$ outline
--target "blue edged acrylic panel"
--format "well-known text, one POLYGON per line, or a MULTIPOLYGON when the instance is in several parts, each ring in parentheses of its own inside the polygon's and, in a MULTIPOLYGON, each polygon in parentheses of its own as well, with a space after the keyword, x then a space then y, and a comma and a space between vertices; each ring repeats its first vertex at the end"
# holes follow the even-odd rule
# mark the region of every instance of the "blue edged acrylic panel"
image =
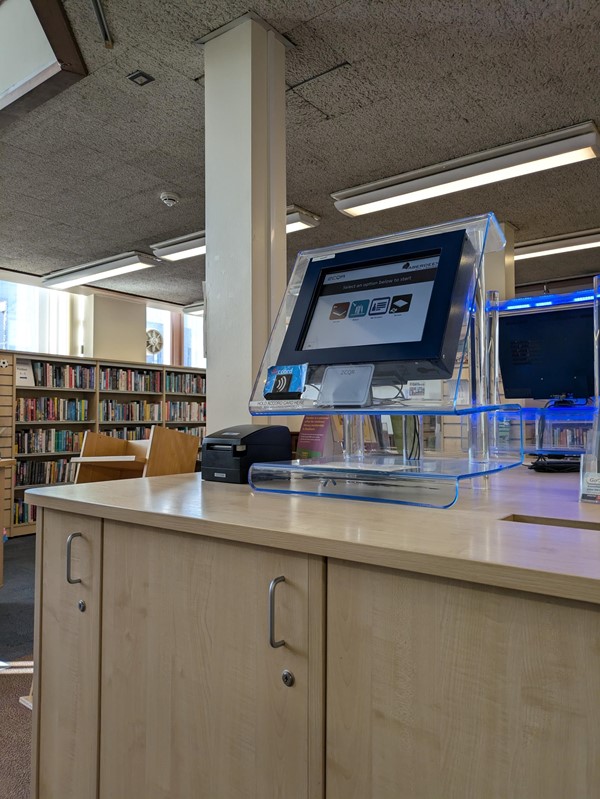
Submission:
POLYGON ((290 415, 350 413, 387 414, 414 414, 418 410, 445 411, 485 404, 474 399, 472 387, 477 379, 475 358, 468 364, 468 333, 475 309, 478 280, 484 253, 503 249, 504 237, 492 213, 420 229, 299 253, 248 404, 252 415, 290 415), (326 366, 373 364, 373 377, 367 401, 359 408, 324 406, 319 400, 321 383, 326 366), (298 384, 298 374, 305 375, 303 386, 298 384))

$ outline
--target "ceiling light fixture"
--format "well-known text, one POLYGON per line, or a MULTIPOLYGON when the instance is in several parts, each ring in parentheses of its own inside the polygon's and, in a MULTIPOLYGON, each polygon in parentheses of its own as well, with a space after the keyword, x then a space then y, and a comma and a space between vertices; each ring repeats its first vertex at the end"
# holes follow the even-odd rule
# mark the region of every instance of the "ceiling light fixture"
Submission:
POLYGON ((197 301, 193 303, 188 305, 187 305, 182 308, 183 313, 193 315, 199 316, 203 314, 205 307, 204 301, 197 301))
POLYGON ((135 252, 128 252, 117 256, 54 272, 42 278, 42 282, 45 287, 57 289, 67 289, 77 285, 92 283, 105 279, 151 267, 162 264, 159 259, 145 253, 135 252))
POLYGON ((600 230, 576 232, 559 239, 541 239, 533 241, 525 242, 516 246, 514 257, 515 261, 565 253, 581 250, 590 249, 600 247, 600 230))
POLYGON ((320 224, 320 217, 295 205, 287 206, 286 213, 286 233, 290 233, 309 228, 314 228, 320 224))
POLYGON ((600 153, 600 137, 593 122, 587 122, 557 131, 510 144, 376 182, 337 192, 332 194, 337 210, 348 216, 358 216, 440 196, 597 157, 600 153))
MULTIPOLYGON (((205 231, 200 231, 151 245, 151 249, 157 257, 171 261, 175 261, 206 254, 206 242, 205 231)), ((320 218, 314 214, 296 206, 292 205, 287 207, 286 216, 286 233, 294 232, 306 228, 319 226, 320 218)))
POLYGON ((151 248, 156 256, 171 261, 175 261, 206 254, 206 242, 204 230, 151 245, 151 248))

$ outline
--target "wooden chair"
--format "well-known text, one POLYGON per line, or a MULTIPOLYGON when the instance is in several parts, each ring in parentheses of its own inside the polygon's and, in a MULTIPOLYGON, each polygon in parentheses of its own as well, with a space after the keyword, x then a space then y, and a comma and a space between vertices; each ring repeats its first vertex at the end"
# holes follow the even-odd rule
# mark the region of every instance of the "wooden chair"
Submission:
POLYGON ((71 459, 78 465, 74 483, 81 483, 137 477, 146 477, 194 472, 200 443, 199 437, 167 428, 152 426, 149 440, 131 441, 112 437, 105 434, 86 431, 80 455, 71 459))

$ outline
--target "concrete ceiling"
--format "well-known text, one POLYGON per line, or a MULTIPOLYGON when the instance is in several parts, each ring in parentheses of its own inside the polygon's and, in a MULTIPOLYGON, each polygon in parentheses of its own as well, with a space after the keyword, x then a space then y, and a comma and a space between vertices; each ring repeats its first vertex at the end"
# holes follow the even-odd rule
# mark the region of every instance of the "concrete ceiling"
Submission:
MULTIPOLYGON (((387 233, 489 211, 515 226, 517 242, 600 227, 600 159, 355 219, 346 218, 334 209, 331 192, 589 120, 600 123, 600 3, 587 0, 356 0, 255 0, 251 8, 297 45, 287 56, 287 199, 322 216, 321 227, 288 236, 288 262, 298 250, 387 233)), ((203 52, 193 41, 249 10, 245 0, 102 0, 115 49, 104 48, 90 0, 63 0, 90 75, 3 130, 0 140, 0 268, 39 275, 132 249, 149 250, 149 244, 204 228, 204 125, 203 52), (142 89, 125 78, 139 68, 156 79, 142 89), (172 209, 159 202, 159 193, 165 189, 177 192, 182 200, 172 209)), ((203 256, 102 282, 102 287, 180 304, 199 299, 205 264, 203 256)), ((517 265, 517 283, 600 271, 600 249, 582 254, 524 261, 517 265)))

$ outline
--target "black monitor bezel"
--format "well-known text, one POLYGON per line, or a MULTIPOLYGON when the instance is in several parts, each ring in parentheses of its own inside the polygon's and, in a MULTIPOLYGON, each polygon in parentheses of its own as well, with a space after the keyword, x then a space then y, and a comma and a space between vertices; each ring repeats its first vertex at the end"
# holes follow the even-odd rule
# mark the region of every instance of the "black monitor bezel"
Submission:
POLYGON ((473 259, 465 256, 467 237, 465 229, 342 251, 324 260, 314 257, 309 262, 278 358, 277 365, 308 364, 313 367, 355 363, 404 363, 406 379, 424 379, 427 374, 431 377, 449 377, 452 373, 467 300, 466 296, 473 272, 473 259), (417 342, 393 343, 306 350, 302 348, 326 274, 343 269, 360 269, 413 258, 425 257, 439 252, 440 256, 430 302, 421 339, 417 342))

